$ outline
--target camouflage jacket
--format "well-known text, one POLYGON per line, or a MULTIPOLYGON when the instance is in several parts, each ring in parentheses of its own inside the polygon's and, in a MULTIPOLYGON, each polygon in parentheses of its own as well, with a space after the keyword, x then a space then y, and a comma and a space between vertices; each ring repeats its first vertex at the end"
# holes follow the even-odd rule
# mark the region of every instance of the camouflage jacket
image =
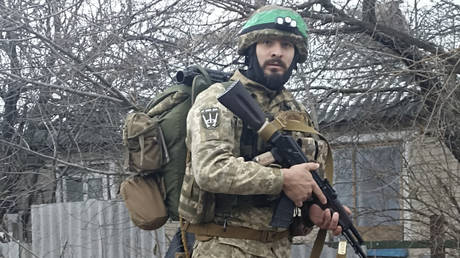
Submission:
MULTIPOLYGON (((281 193, 283 182, 283 177, 279 167, 267 167, 242 157, 240 144, 244 126, 240 119, 218 102, 217 97, 226 90, 223 84, 215 84, 199 94, 187 117, 187 131, 186 144, 191 153, 191 158, 184 178, 193 177, 201 190, 212 193, 254 197, 266 196, 264 198, 274 200, 281 193)), ((217 208, 213 221, 221 225, 224 220, 230 225, 247 227, 260 230, 277 230, 269 225, 273 210, 273 206, 243 205, 237 205, 230 203, 217 203, 216 206, 231 206, 230 213, 222 214, 217 208)), ((230 80, 240 80, 255 98, 265 113, 274 116, 282 111, 293 110, 305 113, 307 117, 306 110, 302 105, 298 103, 288 91, 275 92, 245 77, 237 70, 230 80)), ((264 251, 257 247, 262 243, 256 241, 235 239, 224 239, 230 243, 244 249, 264 251)), ((310 159, 317 155, 305 150, 310 159)), ((320 151, 327 149, 320 143, 320 151)), ((313 152, 317 149, 313 141, 313 152)), ((258 150, 265 147, 258 146, 258 150)), ((220 202, 218 197, 215 202, 220 202)), ((187 188, 185 179, 185 188, 187 188)), ((259 143, 263 142, 259 139, 259 143)))

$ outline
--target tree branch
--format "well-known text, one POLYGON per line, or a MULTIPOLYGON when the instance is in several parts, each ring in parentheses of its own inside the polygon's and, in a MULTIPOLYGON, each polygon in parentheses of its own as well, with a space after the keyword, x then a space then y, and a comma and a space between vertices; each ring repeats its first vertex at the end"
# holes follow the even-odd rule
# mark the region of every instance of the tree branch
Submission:
MULTIPOLYGON (((93 69, 71 53, 61 47, 47 37, 42 35, 34 30, 27 24, 18 24, 22 28, 28 32, 34 35, 54 49, 55 49, 71 59, 83 67, 99 80, 103 84, 103 88, 104 88, 114 95, 121 99, 124 103, 133 108, 136 108, 136 105, 128 98, 123 95, 119 90, 115 88, 101 76, 93 71, 93 69)), ((101 86, 95 82, 88 78, 95 86, 101 86)), ((18 21, 13 21, 9 21, 17 24, 18 21)), ((28 19, 23 19, 26 20, 28 19)))
MULTIPOLYGON (((80 95, 85 96, 101 99, 105 99, 119 104, 121 104, 125 102, 123 100, 104 95, 89 92, 85 91, 81 91, 62 86, 45 83, 39 81, 26 79, 22 77, 13 74, 0 71, 0 74, 4 74, 15 79, 35 85, 39 86, 40 87, 44 87, 58 89, 63 91, 80 95)), ((23 90, 27 88, 28 87, 23 87, 23 90)))
POLYGON ((453 66, 458 65, 458 58, 447 53, 444 48, 431 42, 425 41, 414 37, 404 32, 379 24, 373 24, 369 22, 361 21, 355 18, 349 16, 344 12, 335 7, 329 0, 318 0, 327 11, 335 17, 329 17, 330 22, 339 20, 352 27, 359 27, 369 35, 378 41, 389 42, 394 42, 396 38, 402 44, 408 47, 414 45, 426 51, 438 56, 441 55, 451 57, 445 59, 453 66))
MULTIPOLYGON (((120 175, 120 173, 113 173, 105 171, 90 168, 77 164, 69 162, 50 156, 37 152, 25 147, 0 139, 0 143, 2 143, 13 147, 20 150, 25 151, 35 156, 45 159, 49 160, 68 166, 80 169, 88 172, 105 175, 120 175)), ((127 173, 129 172, 125 172, 123 173, 127 173)))
MULTIPOLYGON (((312 90, 324 90, 329 92, 329 93, 350 94, 366 94, 373 93, 392 92, 414 92, 406 87, 404 87, 384 88, 378 89, 343 89, 331 87, 319 86, 313 86, 309 88, 312 90)), ((296 89, 288 89, 288 91, 293 92, 298 92, 305 91, 305 88, 298 88, 296 89)))

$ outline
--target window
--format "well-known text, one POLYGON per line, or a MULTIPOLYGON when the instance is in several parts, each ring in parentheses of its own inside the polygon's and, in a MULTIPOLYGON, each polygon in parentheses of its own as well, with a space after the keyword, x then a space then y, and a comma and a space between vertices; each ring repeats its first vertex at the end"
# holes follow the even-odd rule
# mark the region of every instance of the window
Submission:
MULTIPOLYGON (((110 199, 114 196, 116 196, 117 189, 115 183, 116 178, 112 176, 94 173, 95 174, 86 172, 73 167, 60 167, 55 178, 58 178, 56 193, 56 198, 61 202, 76 202, 85 201, 89 199, 106 200, 110 199)), ((113 171, 114 167, 112 163, 108 163, 100 162, 102 163, 88 164, 89 167, 102 171, 113 171)))
POLYGON ((102 178, 91 178, 89 179, 88 180, 88 187, 87 191, 88 195, 88 199, 103 199, 103 195, 102 178))
POLYGON ((339 194, 339 200, 353 210, 354 222, 359 226, 382 226, 399 224, 399 191, 401 167, 401 153, 399 145, 383 146, 368 146, 354 145, 334 150, 334 162, 335 182, 334 187, 339 194))
POLYGON ((68 178, 65 180, 66 188, 67 200, 68 202, 72 202, 83 201, 83 183, 81 179, 73 178, 68 178))

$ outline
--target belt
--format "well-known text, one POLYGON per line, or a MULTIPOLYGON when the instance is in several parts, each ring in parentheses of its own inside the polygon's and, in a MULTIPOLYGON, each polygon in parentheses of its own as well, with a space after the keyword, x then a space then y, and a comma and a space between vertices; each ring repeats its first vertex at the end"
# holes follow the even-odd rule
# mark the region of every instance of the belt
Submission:
POLYGON ((239 239, 254 240, 266 243, 271 242, 282 239, 289 236, 289 231, 287 230, 278 232, 274 231, 264 230, 258 230, 244 227, 236 226, 227 226, 225 227, 214 223, 196 224, 191 224, 184 220, 181 224, 181 229, 195 234, 199 236, 221 237, 226 238, 234 238, 239 239))

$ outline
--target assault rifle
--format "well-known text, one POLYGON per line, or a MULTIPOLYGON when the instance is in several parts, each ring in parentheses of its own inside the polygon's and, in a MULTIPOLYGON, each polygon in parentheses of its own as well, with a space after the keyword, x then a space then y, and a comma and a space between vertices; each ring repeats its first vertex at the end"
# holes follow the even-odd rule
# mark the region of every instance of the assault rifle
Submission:
MULTIPOLYGON (((261 133, 268 124, 265 115, 255 100, 251 97, 249 93, 239 81, 235 81, 218 99, 221 103, 251 127, 261 133)), ((320 205, 323 209, 328 208, 333 212, 339 212, 339 220, 338 224, 342 227, 342 233, 353 248, 356 254, 363 258, 368 258, 362 249, 363 240, 340 202, 337 198, 337 193, 330 184, 327 179, 322 179, 316 171, 310 171, 313 177, 327 199, 326 205, 321 204, 317 198, 314 198, 315 202, 320 205)), ((293 137, 277 130, 269 136, 268 143, 272 145, 271 153, 278 164, 284 167, 289 167, 294 165, 308 162, 307 158, 293 137)), ((288 228, 292 221, 295 207, 294 203, 282 192, 272 217, 271 226, 282 228, 288 228)))
POLYGON ((185 85, 192 86, 193 80, 195 76, 201 74, 205 74, 209 75, 209 79, 211 80, 211 83, 224 82, 229 80, 232 75, 231 73, 228 73, 217 70, 207 69, 209 68, 203 68, 195 65, 186 68, 183 70, 177 72, 176 75, 176 80, 180 83, 187 84, 185 85))

